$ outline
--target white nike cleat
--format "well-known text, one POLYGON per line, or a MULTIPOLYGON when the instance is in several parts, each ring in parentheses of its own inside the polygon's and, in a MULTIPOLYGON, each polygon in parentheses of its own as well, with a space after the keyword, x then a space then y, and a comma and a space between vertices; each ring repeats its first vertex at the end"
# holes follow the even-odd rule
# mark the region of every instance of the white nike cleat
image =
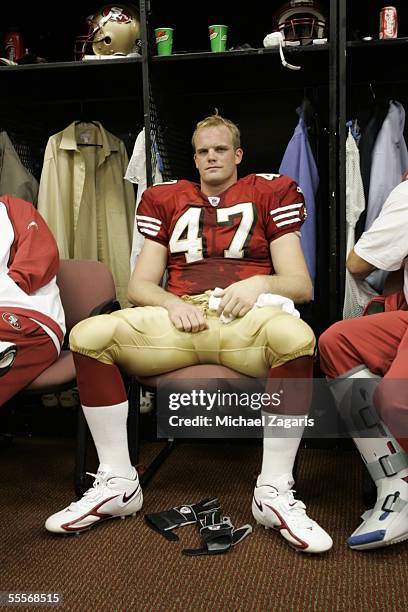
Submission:
POLYGON ((271 528, 279 531, 292 547, 301 552, 312 553, 321 553, 329 550, 333 544, 331 537, 314 521, 307 516, 306 507, 303 502, 294 498, 295 491, 291 489, 283 490, 271 485, 262 485, 256 484, 252 502, 252 512, 255 520, 266 528, 271 528))
POLYGON ((81 499, 70 504, 67 508, 52 515, 46 520, 45 527, 50 532, 62 534, 75 534, 89 529, 101 521, 113 518, 124 518, 128 516, 133 516, 142 508, 143 497, 141 488, 136 470, 133 480, 115 476, 110 473, 100 472, 90 475, 96 477, 92 487, 86 491, 81 499))
POLYGON ((408 483, 401 478, 397 478, 382 479, 379 484, 377 501, 373 509, 366 511, 362 516, 363 522, 353 533, 347 540, 349 547, 356 550, 366 550, 384 547, 390 545, 401 542, 408 539, 408 483))
POLYGON ((17 345, 14 343, 4 341, 0 341, 0 377, 6 374, 11 368, 14 362, 17 352, 17 345))

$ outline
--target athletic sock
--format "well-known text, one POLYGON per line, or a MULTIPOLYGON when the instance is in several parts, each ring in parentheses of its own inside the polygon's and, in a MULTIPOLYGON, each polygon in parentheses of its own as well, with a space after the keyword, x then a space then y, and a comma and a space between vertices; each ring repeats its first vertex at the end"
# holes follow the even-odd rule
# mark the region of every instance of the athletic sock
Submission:
POLYGON ((95 406, 93 407, 83 406, 83 411, 96 447, 100 464, 99 469, 100 471, 112 473, 116 476, 127 478, 133 478, 135 471, 131 464, 129 454, 127 436, 128 401, 109 406, 95 406))
MULTIPOLYGON (((262 468, 258 480, 258 485, 273 485, 281 489, 282 487, 288 489, 293 485, 293 467, 305 425, 294 426, 287 435, 287 437, 272 437, 272 428, 265 424, 264 431, 262 468)), ((273 415, 265 412, 266 423, 269 416, 276 416, 276 419, 282 418, 299 420, 301 416, 277 415, 273 415)))

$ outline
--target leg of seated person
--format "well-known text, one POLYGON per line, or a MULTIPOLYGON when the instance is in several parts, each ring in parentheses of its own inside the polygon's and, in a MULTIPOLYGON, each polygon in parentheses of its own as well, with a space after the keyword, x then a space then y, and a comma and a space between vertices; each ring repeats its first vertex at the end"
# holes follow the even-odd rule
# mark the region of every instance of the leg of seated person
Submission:
MULTIPOLYGON (((352 549, 364 550, 386 546, 408 538, 407 518, 408 514, 408 487, 406 480, 408 473, 408 456, 404 450, 406 439, 394 439, 402 432, 396 425, 401 418, 406 422, 406 399, 404 379, 408 379, 408 312, 395 311, 337 323, 324 333, 319 342, 322 368, 330 378, 330 388, 345 421, 354 432, 360 427, 367 435, 367 411, 370 411, 370 436, 354 435, 353 439, 369 472, 377 486, 377 501, 373 509, 363 515, 363 523, 356 529, 347 541, 352 549), (373 388, 364 384, 364 379, 373 377, 372 371, 383 377, 372 396, 373 388), (358 405, 358 397, 369 398, 368 405, 358 405), (353 393, 352 384, 361 386, 357 393, 353 393)), ((402 427, 403 434, 406 426, 402 427)))
POLYGON ((333 544, 330 536, 314 521, 307 516, 305 505, 293 496, 293 465, 303 433, 305 419, 309 410, 311 397, 315 338, 312 330, 305 322, 276 308, 266 307, 252 310, 241 319, 235 320, 221 328, 220 359, 222 364, 252 376, 268 378, 268 392, 271 396, 277 390, 284 389, 284 398, 273 415, 270 410, 264 415, 269 417, 281 415, 293 419, 294 427, 288 437, 277 437, 273 428, 266 426, 264 431, 262 467, 255 489, 252 504, 252 513, 259 524, 279 530, 282 536, 297 550, 310 553, 317 553, 329 550, 333 544))
POLYGON ((390 312, 375 314, 353 319, 336 322, 320 336, 319 341, 320 364, 323 371, 329 378, 335 378, 339 376, 344 376, 350 371, 362 364, 374 373, 383 376, 389 369, 395 357, 400 341, 408 327, 408 311, 394 311, 390 312))
POLYGON ((226 325, 221 325, 220 334, 220 362, 224 365, 248 375, 267 379, 271 368, 275 368, 300 357, 314 355, 316 341, 313 331, 304 321, 277 308, 269 306, 250 310, 244 317, 237 319, 226 325))
POLYGON ((0 406, 2 406, 18 392, 23 389, 36 378, 54 362, 58 356, 56 348, 51 338, 39 324, 26 317, 20 316, 12 324, 8 323, 8 317, 0 317, 0 339, 4 342, 15 344, 18 350, 12 355, 14 359, 7 369, 6 373, 1 377, 0 386, 0 406))
POLYGON ((312 390, 313 358, 305 355, 270 370, 268 392, 271 397, 277 390, 280 394, 281 402, 277 410, 264 412, 265 418, 278 418, 282 415, 293 424, 290 430, 285 430, 285 437, 276 437, 276 428, 268 426, 268 419, 264 428, 263 453, 262 466, 253 495, 252 506, 253 515, 256 521, 267 528, 278 529, 283 537, 298 551, 312 553, 320 553, 329 550, 333 544, 331 536, 306 514, 306 508, 302 501, 294 498, 294 490, 293 467, 303 433, 311 399, 312 390))
POLYGON ((102 315, 85 320, 76 325, 70 334, 70 348, 75 352, 95 359, 106 364, 115 364, 128 374, 143 376, 151 376, 195 364, 200 363, 194 342, 194 335, 178 331, 171 322, 166 309, 159 307, 146 306, 121 310, 108 315, 102 315))
POLYGON ((143 497, 135 468, 131 466, 128 449, 126 427, 128 411, 127 397, 119 367, 130 374, 150 374, 173 370, 175 363, 180 367, 197 363, 191 341, 191 334, 179 333, 171 323, 164 308, 133 308, 88 319, 78 324, 71 332, 70 345, 74 353, 81 404, 96 447, 100 463, 92 489, 86 492, 82 499, 48 518, 45 525, 48 530, 57 533, 79 533, 107 518, 122 517, 135 514, 142 506, 143 497))
POLYGON ((128 449, 126 425, 128 412, 127 398, 121 374, 116 365, 108 365, 91 358, 75 353, 74 357, 77 373, 77 379, 83 410, 97 450, 99 465, 93 486, 89 489, 79 501, 71 503, 68 507, 50 516, 45 523, 46 529, 54 533, 72 534, 87 530, 101 521, 110 518, 132 516, 142 507, 143 497, 136 469, 131 465, 128 449))

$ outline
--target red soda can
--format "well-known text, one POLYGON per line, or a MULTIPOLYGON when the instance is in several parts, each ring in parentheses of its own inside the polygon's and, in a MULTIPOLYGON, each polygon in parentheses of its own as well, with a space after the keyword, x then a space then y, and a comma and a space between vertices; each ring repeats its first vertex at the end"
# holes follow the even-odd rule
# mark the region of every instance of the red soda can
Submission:
POLYGON ((394 6, 386 6, 381 9, 380 14, 380 18, 379 39, 390 39, 397 38, 398 28, 398 22, 397 11, 394 6))
POLYGON ((24 55, 24 48, 22 36, 20 32, 16 29, 12 29, 5 35, 4 40, 5 54, 7 59, 15 62, 19 59, 24 55))

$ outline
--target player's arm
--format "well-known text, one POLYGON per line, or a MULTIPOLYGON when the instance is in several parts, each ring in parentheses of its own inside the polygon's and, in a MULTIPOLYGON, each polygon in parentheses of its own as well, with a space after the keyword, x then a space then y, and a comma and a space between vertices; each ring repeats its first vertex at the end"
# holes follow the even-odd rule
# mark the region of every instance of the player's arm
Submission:
POLYGON ((186 303, 177 296, 167 291, 160 286, 167 264, 167 248, 158 242, 146 238, 143 247, 137 261, 128 286, 128 300, 136 306, 160 306, 166 308, 169 314, 169 318, 178 330, 188 332, 196 332, 207 328, 207 323, 201 310, 190 304, 186 303))
POLYGON ((407 182, 402 182, 393 190, 385 202, 380 213, 368 230, 363 233, 348 256, 346 264, 349 271, 353 276, 359 279, 365 278, 373 271, 378 269, 390 272, 398 271, 403 267, 407 252, 406 230, 408 218, 407 182))
POLYGON ((254 305, 260 294, 265 293, 277 294, 290 298, 296 303, 303 303, 309 301, 312 295, 312 285, 298 235, 292 232, 279 237, 270 244, 270 251, 275 273, 274 275, 256 275, 252 277, 232 284, 224 290, 218 311, 226 316, 231 315, 238 317, 244 316, 254 305))
POLYGON ((29 295, 33 294, 51 281, 57 274, 59 262, 58 249, 54 238, 45 221, 32 204, 23 200, 5 195, 4 199, 8 209, 8 213, 14 229, 15 251, 11 258, 9 266, 8 275, 23 291, 29 295))
POLYGON ((309 302, 312 297, 312 284, 298 234, 294 232, 282 235, 270 244, 270 251, 275 273, 275 275, 266 277, 266 283, 268 288, 266 292, 282 295, 291 299, 297 304, 309 302))
POLYGON ((358 255, 353 249, 349 254, 346 262, 346 266, 349 272, 355 277, 359 279, 363 279, 369 275, 373 271, 377 269, 376 267, 365 260, 358 255))

